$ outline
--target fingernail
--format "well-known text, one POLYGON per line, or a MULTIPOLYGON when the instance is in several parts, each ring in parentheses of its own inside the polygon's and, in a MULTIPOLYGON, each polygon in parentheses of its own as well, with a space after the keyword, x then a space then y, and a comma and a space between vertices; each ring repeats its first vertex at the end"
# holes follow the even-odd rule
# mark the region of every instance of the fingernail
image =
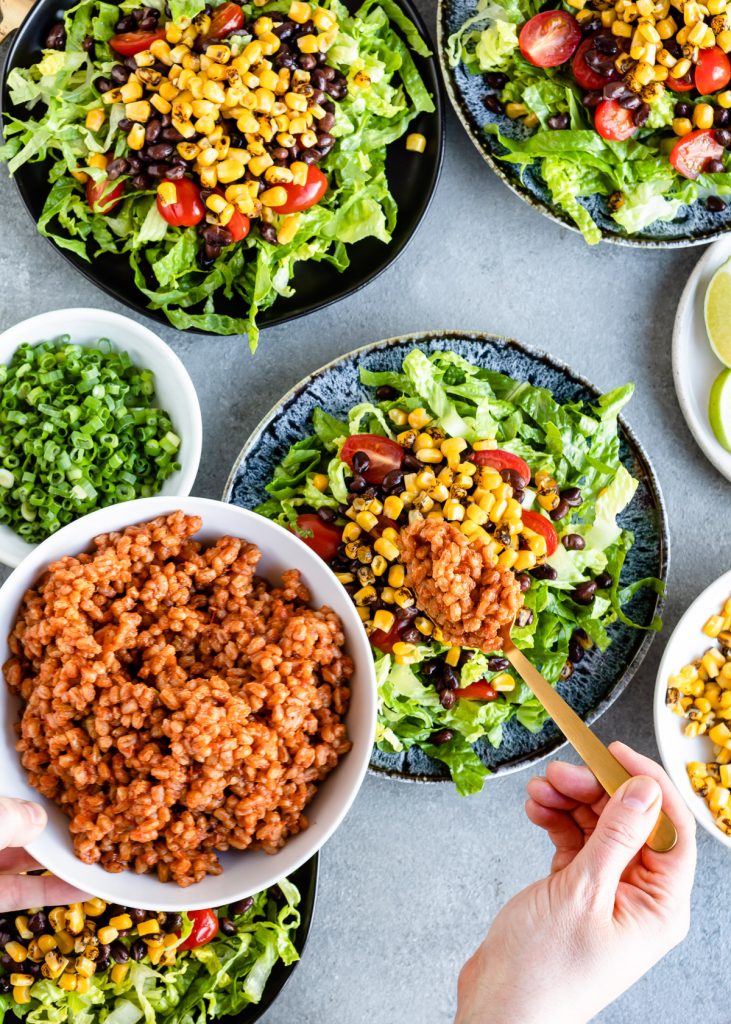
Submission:
POLYGON ((39 804, 28 801, 23 801, 24 811, 32 825, 45 825, 46 821, 46 815, 44 810, 39 804))
POLYGON ((652 779, 648 777, 638 776, 631 779, 625 784, 622 790, 621 799, 622 804, 632 809, 643 813, 648 811, 659 799, 660 793, 658 784, 652 779))

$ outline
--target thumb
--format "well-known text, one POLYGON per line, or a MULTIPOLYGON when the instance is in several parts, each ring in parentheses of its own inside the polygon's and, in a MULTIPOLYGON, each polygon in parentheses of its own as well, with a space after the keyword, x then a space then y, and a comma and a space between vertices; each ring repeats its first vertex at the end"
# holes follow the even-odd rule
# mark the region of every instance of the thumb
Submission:
POLYGON ((642 848, 656 824, 661 807, 662 793, 660 786, 654 779, 646 776, 635 776, 624 783, 609 800, 601 814, 593 833, 582 850, 574 860, 574 865, 587 873, 595 885, 601 888, 608 887, 615 891, 623 872, 633 858, 642 848))
POLYGON ((45 826, 47 821, 46 811, 39 804, 7 797, 0 797, 0 849, 11 847, 23 847, 35 839, 45 826))

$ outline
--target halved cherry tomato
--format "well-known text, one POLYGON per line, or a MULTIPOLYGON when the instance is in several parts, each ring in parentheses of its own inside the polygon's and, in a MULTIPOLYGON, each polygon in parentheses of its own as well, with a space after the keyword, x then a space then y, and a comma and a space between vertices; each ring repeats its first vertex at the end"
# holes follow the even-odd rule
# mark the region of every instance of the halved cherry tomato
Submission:
POLYGON ((228 230, 232 233, 234 242, 238 242, 247 237, 250 231, 250 219, 246 216, 236 211, 226 226, 228 230))
POLYGON ((191 932, 179 948, 183 950, 190 950, 204 945, 211 941, 219 932, 219 923, 217 915, 210 909, 194 911, 188 911, 187 916, 191 919, 193 927, 191 932))
POLYGON ((120 203, 124 193, 124 183, 120 182, 111 188, 109 180, 105 178, 97 182, 89 179, 86 185, 86 198, 88 204, 93 213, 107 215, 120 203))
POLYGON ((470 458, 472 462, 478 465, 491 467, 499 471, 506 469, 514 470, 521 477, 526 487, 531 478, 531 469, 524 460, 510 452, 500 449, 475 451, 470 458))
POLYGON ((297 526, 302 530, 311 531, 312 536, 303 536, 295 534, 322 559, 326 562, 332 561, 337 553, 337 549, 341 542, 342 537, 340 528, 333 524, 325 523, 317 514, 311 513, 301 514, 297 519, 297 526))
POLYGON ((458 698, 473 700, 491 701, 498 697, 498 693, 490 682, 486 680, 479 680, 461 689, 455 691, 458 698))
POLYGON ((547 552, 549 558, 556 550, 558 546, 558 536, 555 528, 549 519, 537 512, 525 508, 522 512, 522 520, 524 525, 534 532, 543 536, 546 542, 547 552))
POLYGON ((602 100, 595 109, 595 126, 598 133, 607 140, 622 141, 629 139, 637 129, 633 117, 633 112, 624 108, 615 100, 602 100))
POLYGON ((194 226, 201 222, 205 215, 205 207, 200 195, 200 188, 190 178, 182 178, 173 183, 176 189, 176 202, 165 206, 157 195, 157 208, 160 214, 166 222, 173 226, 194 226))
POLYGON ((678 140, 672 148, 669 158, 672 165, 679 173, 689 179, 694 180, 702 173, 708 161, 713 159, 720 160, 724 153, 724 147, 716 141, 715 132, 711 129, 693 131, 678 140))
POLYGON ((148 49, 154 41, 165 39, 165 30, 161 28, 153 31, 133 31, 112 36, 109 41, 110 47, 116 52, 123 56, 132 56, 148 49))
POLYGON ((216 9, 212 17, 209 29, 206 35, 206 39, 220 39, 242 28, 245 20, 243 10, 237 3, 227 2, 216 9))
POLYGON ((353 456, 359 451, 365 453, 369 461, 369 467, 362 475, 368 484, 378 485, 382 483, 387 474, 400 468, 404 457, 404 452, 400 445, 388 438, 379 435, 369 434, 351 435, 346 441, 341 451, 341 457, 353 470, 353 456))
POLYGON ((581 42, 581 30, 577 21, 571 14, 562 10, 548 10, 535 15, 524 24, 519 35, 519 46, 522 54, 532 65, 544 68, 558 66, 569 60, 581 42))
POLYGON ((594 46, 592 38, 587 38, 580 45, 576 51, 572 63, 572 73, 577 83, 582 89, 591 90, 597 90, 602 89, 609 79, 601 75, 587 64, 585 59, 586 53, 594 46))
POLYGON ((717 91, 724 89, 731 79, 731 62, 725 52, 718 45, 699 50, 697 63, 695 67, 695 87, 701 95, 708 95, 717 91))
POLYGON ((400 639, 400 628, 402 624, 396 619, 394 624, 388 632, 377 629, 370 633, 369 640, 372 645, 384 653, 392 653, 393 647, 400 639))
POLYGON ((277 207, 275 212, 279 214, 288 214, 303 211, 315 205, 321 200, 328 188, 328 180, 325 174, 315 165, 309 165, 307 180, 304 185, 298 185, 291 183, 286 183, 282 186, 288 194, 288 198, 285 204, 277 207))
POLYGON ((692 77, 689 72, 687 75, 680 79, 675 79, 670 76, 665 80, 663 84, 667 85, 672 92, 681 93, 691 91, 695 88, 695 85, 692 77))

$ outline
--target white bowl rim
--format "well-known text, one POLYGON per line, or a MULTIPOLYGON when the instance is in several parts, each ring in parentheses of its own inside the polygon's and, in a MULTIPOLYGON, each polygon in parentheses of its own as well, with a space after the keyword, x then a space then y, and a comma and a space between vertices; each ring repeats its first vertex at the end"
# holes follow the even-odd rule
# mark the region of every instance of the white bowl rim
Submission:
MULTIPOLYGON (((202 446, 202 416, 198 396, 188 371, 180 358, 161 337, 144 324, 124 314, 96 307, 69 307, 44 312, 18 322, 0 333, 0 352, 6 342, 18 332, 40 330, 49 324, 49 336, 58 325, 56 321, 90 318, 97 318, 121 334, 125 331, 137 333, 138 337, 167 363, 181 396, 181 402, 189 411, 191 422, 189 430, 190 436, 183 437, 184 451, 181 468, 177 473, 176 493, 185 496, 190 494, 199 469, 202 446)), ((0 563, 14 569, 36 546, 24 542, 8 526, 0 526, 0 563), (3 541, 3 531, 9 531, 26 550, 21 558, 7 550, 3 541)), ((52 336, 57 337, 69 333, 73 344, 73 330, 60 329, 52 336)), ((123 350, 123 342, 109 339, 117 350, 123 350)), ((13 342, 16 350, 24 341, 20 338, 13 342)), ((0 357, 0 361, 8 357, 0 357)))
MULTIPOLYGON (((666 737, 672 719, 679 728, 680 719, 666 708, 667 679, 684 666, 670 664, 674 637, 689 629, 689 623, 701 609, 710 604, 712 593, 715 610, 719 605, 716 595, 725 591, 727 599, 731 594, 731 569, 707 585, 686 609, 668 638, 658 669, 653 702, 653 716, 656 741, 662 762, 666 771, 683 796, 683 788, 676 783, 675 779, 684 780, 686 776, 686 762, 679 768, 676 764, 676 758, 671 755, 666 737)), ((714 823, 711 812, 701 796, 693 794, 694 800, 684 799, 698 823, 715 839, 731 850, 731 837, 722 832, 714 823)), ((698 646, 702 647, 704 634, 698 632, 698 646)), ((706 618, 713 613, 713 608, 707 607, 706 618)))
MULTIPOLYGON (((78 530, 81 523, 87 526, 85 544, 74 543, 77 553, 88 547, 94 537, 117 527, 94 528, 94 520, 102 520, 117 511, 125 511, 125 527, 180 509, 186 514, 200 514, 205 520, 206 510, 210 512, 220 509, 239 518, 243 524, 254 521, 299 548, 305 565, 301 567, 306 582, 307 563, 324 567, 330 577, 330 585, 341 598, 346 615, 341 615, 351 657, 358 671, 363 671, 370 706, 371 728, 362 741, 359 755, 354 742, 346 757, 359 759, 354 784, 326 827, 311 825, 304 835, 319 833, 316 843, 303 844, 303 851, 281 870, 275 867, 280 855, 270 857, 274 869, 265 885, 233 890, 226 900, 219 900, 219 905, 254 894, 277 882, 286 874, 291 874, 321 849, 339 827, 354 802, 366 775, 376 731, 377 693, 375 667, 364 627, 344 586, 301 538, 272 521, 249 510, 215 499, 192 496, 155 496, 121 503, 97 510, 67 525, 37 546, 10 575, 0 589, 0 597, 20 577, 26 578, 22 592, 35 581, 46 566, 61 554, 47 555, 49 549, 63 548, 64 535, 78 530)), ((150 910, 189 910, 206 909, 212 905, 210 896, 195 896, 196 889, 205 885, 206 880, 184 889, 169 883, 156 882, 160 896, 150 900, 134 896, 134 880, 140 877, 130 870, 112 875, 100 868, 93 885, 94 895, 112 902, 119 902, 119 893, 104 886, 107 878, 128 877, 131 894, 124 899, 127 905, 150 910)), ((89 866, 74 858, 77 873, 59 873, 49 850, 49 833, 45 832, 25 847, 33 857, 64 880, 86 891, 90 889, 85 873, 89 866)), ((49 802, 35 792, 33 798, 42 803, 49 802)), ((5 686, 4 679, 0 678, 0 686, 5 686)))

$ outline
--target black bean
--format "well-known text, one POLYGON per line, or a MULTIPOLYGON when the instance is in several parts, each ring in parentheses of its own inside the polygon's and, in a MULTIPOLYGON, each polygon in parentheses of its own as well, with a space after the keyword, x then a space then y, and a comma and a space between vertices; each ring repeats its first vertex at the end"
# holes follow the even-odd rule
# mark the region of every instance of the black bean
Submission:
POLYGON ((48 919, 46 913, 42 911, 37 911, 28 919, 28 929, 35 935, 42 934, 48 927, 48 919))
MULTIPOLYGON (((152 119, 147 124, 145 128, 145 140, 146 144, 151 145, 156 144, 163 129, 162 121, 158 119, 152 119)), ((172 150, 172 146, 169 142, 170 148, 169 152, 165 154, 167 157, 172 150)))
POLYGON ((461 668, 468 663, 475 657, 476 651, 464 648, 460 651, 460 655, 458 663, 458 667, 461 668))
POLYGON ((714 126, 717 128, 727 128, 731 122, 731 110, 725 109, 717 106, 714 110, 714 126))
POLYGON ((170 165, 166 163, 153 163, 148 165, 147 172, 152 179, 162 179, 167 177, 168 173, 171 169, 170 165))
MULTIPOLYGON (((608 61, 607 56, 602 54, 594 48, 589 48, 584 55, 584 61, 591 69, 601 73, 601 71, 607 67, 608 61)), ((609 62, 613 64, 613 60, 609 62)))
POLYGON ((431 734, 429 738, 429 742, 435 745, 441 745, 450 742, 453 738, 453 731, 445 728, 431 734))
POLYGON ((726 208, 726 204, 724 200, 717 196, 709 196, 706 201, 706 208, 711 212, 715 212, 719 213, 724 211, 726 208))
POLYGON ((643 127, 649 118, 651 110, 650 106, 646 103, 642 102, 635 110, 633 116, 633 122, 638 127, 643 127))
POLYGON ((460 677, 456 670, 451 665, 444 664, 442 668, 441 678, 445 686, 450 689, 458 689, 460 685, 460 677))
POLYGON ((393 387, 389 385, 379 385, 375 391, 375 395, 378 401, 395 401, 399 396, 399 392, 393 387))
POLYGON ((589 91, 584 94, 582 98, 582 101, 585 106, 590 109, 594 109, 604 99, 601 91, 595 90, 597 91, 589 91))
POLYGON ((151 183, 146 174, 142 173, 135 176, 131 179, 131 184, 134 190, 139 191, 146 191, 151 187, 151 183))
POLYGON ((356 494, 360 494, 367 488, 367 484, 361 475, 356 474, 349 480, 347 488, 349 493, 356 494))
POLYGON ((559 521, 567 516, 571 508, 566 500, 560 499, 555 508, 550 511, 549 514, 552 521, 559 521))
POLYGON ((430 678, 437 673, 441 672, 441 668, 442 662, 437 659, 427 661, 420 663, 420 669, 423 676, 427 678, 430 678))
POLYGON ((579 507, 582 503, 582 496, 580 488, 576 487, 563 489, 560 493, 560 498, 564 501, 571 507, 579 507))
POLYGON ((178 142, 183 141, 183 137, 179 131, 173 127, 170 126, 162 129, 161 134, 162 138, 171 142, 178 142))
POLYGON ((221 253, 221 248, 206 242, 199 254, 199 259, 201 266, 205 269, 210 268, 221 253))
POLYGON ((628 110, 636 110, 643 104, 641 99, 636 93, 629 93, 620 98, 618 102, 621 107, 628 110))
POLYGON ((146 152, 147 156, 153 161, 165 161, 173 154, 174 148, 170 142, 161 142, 147 147, 146 152))
POLYGON ((495 114, 499 114, 503 113, 503 105, 497 96, 490 94, 483 99, 483 104, 487 110, 495 114))
MULTIPOLYGON (((161 114, 159 118, 161 124, 163 128, 171 127, 172 123, 172 119, 171 114, 161 114)), ((245 138, 242 146, 238 141, 235 143, 232 137, 231 141, 231 145, 236 146, 240 148, 245 148, 245 138)))
POLYGON ((718 143, 725 148, 731 147, 731 131, 725 129, 715 130, 715 138, 718 143))
POLYGON ((497 672, 507 670, 510 664, 507 658, 499 656, 492 656, 487 659, 488 670, 497 672))
POLYGON ((678 58, 682 57, 682 46, 674 37, 663 41, 663 46, 674 56, 678 58))
POLYGON ((568 129, 570 122, 570 117, 568 112, 560 112, 550 116, 547 120, 548 127, 553 130, 564 130, 568 129))
MULTIPOLYGON (((96 974, 102 974, 109 969, 110 963, 109 959, 105 958, 98 958, 96 961, 96 974)), ((146 947, 145 950, 146 953, 146 947)))
POLYGON ((569 642, 568 650, 569 658, 572 663, 577 664, 583 659, 585 652, 578 640, 574 637, 572 637, 569 642))
POLYGON ((607 83, 603 88, 603 98, 609 100, 619 100, 626 95, 630 91, 623 81, 620 80, 607 83))
POLYGON ((309 165, 317 164, 322 157, 322 154, 315 148, 309 148, 302 150, 299 158, 301 161, 309 165))
POLYGON ((596 15, 595 15, 581 24, 582 32, 586 35, 593 35, 599 33, 603 28, 600 18, 596 15))
POLYGON ((612 586, 613 582, 613 577, 611 573, 605 571, 595 578, 598 587, 602 589, 606 589, 612 586))
POLYGON ((440 696, 440 702, 445 709, 451 709, 455 704, 458 698, 453 689, 445 689, 440 696))
MULTIPOLYGON (((612 56, 616 55, 618 50, 617 42, 616 38, 611 35, 601 33, 597 33, 594 38, 594 45, 601 53, 612 56)), ((618 98, 616 96, 607 98, 618 98)))
POLYGON ((422 638, 422 634, 414 627, 409 625, 399 631, 399 635, 402 642, 413 644, 418 644, 422 638))
POLYGON ((706 160, 705 164, 703 168, 704 172, 710 174, 723 173, 725 169, 723 161, 713 158, 706 160))
POLYGON ((125 84, 131 75, 131 70, 123 64, 115 64, 110 71, 110 78, 115 85, 119 86, 125 84))
POLYGON ((131 943, 130 954, 133 960, 140 961, 144 958, 147 952, 147 948, 143 939, 138 938, 131 943))
POLYGON ((414 456, 407 453, 404 457, 402 464, 402 469, 411 472, 418 472, 424 468, 423 464, 414 456))
POLYGON ((142 161, 136 154, 131 154, 126 158, 129 171, 134 174, 139 173, 143 166, 142 161))
POLYGON ((139 923, 147 919, 148 915, 149 917, 148 911, 138 908, 130 908, 128 912, 134 923, 139 923))
POLYGON ((251 908, 254 902, 252 897, 246 897, 229 905, 229 913, 235 916, 247 913, 251 908))
POLYGON ((295 55, 288 50, 280 49, 273 57, 274 66, 278 69, 293 69, 297 67, 297 59, 295 55))
POLYGON ((295 29, 295 24, 289 20, 285 20, 273 28, 273 32, 277 35, 280 40, 284 41, 292 37, 295 29))
POLYGON ((217 246, 220 248, 230 245, 233 241, 233 236, 227 227, 221 225, 212 224, 201 227, 201 235, 206 243, 217 246))
POLYGON ((330 96, 337 100, 343 99, 346 95, 348 90, 347 87, 347 81, 343 77, 342 80, 334 80, 328 84, 327 91, 330 96))
POLYGON ((94 55, 95 42, 92 36, 84 36, 82 43, 82 48, 84 51, 92 56, 94 55))
POLYGON ((0 964, 7 970, 15 970, 15 962, 9 954, 5 953, 0 954, 0 964))
POLYGON ((185 176, 186 168, 186 162, 181 163, 173 163, 173 164, 166 173, 165 177, 170 181, 180 180, 185 176))
POLYGON ((127 172, 128 168, 127 160, 121 157, 113 160, 107 165, 106 171, 108 179, 113 181, 127 172))
POLYGON ((136 19, 131 15, 126 15, 118 20, 115 26, 115 31, 118 33, 126 33, 136 30, 138 24, 136 19))
POLYGON ((589 580, 578 585, 571 593, 573 600, 577 603, 584 605, 590 604, 594 598, 597 590, 597 583, 593 580, 589 580))
POLYGON ((224 935, 231 936, 236 934, 237 930, 236 925, 229 918, 223 917, 219 919, 219 929, 224 935))
POLYGON ((568 550, 583 550, 585 547, 585 540, 580 534, 567 534, 563 536, 562 541, 563 546, 568 550))
POLYGON ((547 580, 551 581, 557 579, 557 571, 549 565, 544 563, 535 567, 532 571, 532 575, 539 580, 547 580))
POLYGON ((273 244, 277 244, 277 231, 274 225, 266 223, 259 223, 259 231, 260 235, 264 240, 273 244))
POLYGON ((370 466, 370 460, 366 452, 359 450, 354 453, 352 460, 352 465, 355 472, 361 474, 365 474, 368 470, 370 466))
POLYGON ((485 74, 483 77, 487 85, 491 88, 498 90, 503 90, 507 84, 508 80, 508 76, 506 74, 499 72, 491 72, 485 74))
POLYGON ((95 80, 94 84, 98 91, 102 94, 106 93, 112 90, 114 87, 113 83, 107 78, 101 77, 95 80))
POLYGON ((66 32, 63 22, 59 22, 52 27, 47 36, 44 45, 46 49, 52 49, 63 50, 66 44, 66 32))
POLYGON ((315 56, 312 54, 304 54, 299 57, 299 67, 306 71, 311 71, 316 67, 317 63, 315 56))
POLYGON ((124 943, 115 940, 111 945, 111 955, 116 963, 126 963, 129 959, 129 952, 124 943))
POLYGON ((13 940, 15 937, 15 935, 4 927, 0 932, 0 947, 3 947, 13 940))
POLYGON ((134 123, 131 119, 126 118, 122 118, 118 123, 119 129, 124 132, 129 132, 132 127, 134 123))
POLYGON ((500 471, 500 474, 503 481, 509 483, 514 488, 524 488, 529 483, 517 470, 508 468, 500 471))
POLYGON ((389 472, 384 478, 381 485, 386 494, 399 494, 403 489, 403 474, 400 469, 396 469, 389 472))
POLYGON ((141 20, 139 24, 139 29, 142 31, 151 31, 155 29, 156 25, 156 20, 146 17, 141 20))
POLYGON ((518 503, 522 504, 525 497, 525 490, 522 488, 513 488, 513 497, 518 503))
POLYGON ((98 946, 98 958, 103 959, 109 959, 111 952, 111 948, 110 944, 106 943, 100 943, 98 946))
POLYGON ((271 151, 271 156, 275 163, 287 163, 289 156, 289 151, 283 147, 277 147, 271 151))
POLYGON ((12 986, 9 976, 0 977, 0 993, 7 994, 11 992, 13 986, 12 986))
POLYGON ((679 101, 674 104, 674 116, 677 118, 691 118, 693 109, 691 104, 684 101, 679 101))
POLYGON ((317 148, 322 156, 326 156, 332 149, 335 143, 335 138, 326 131, 323 131, 318 134, 318 139, 317 148))

